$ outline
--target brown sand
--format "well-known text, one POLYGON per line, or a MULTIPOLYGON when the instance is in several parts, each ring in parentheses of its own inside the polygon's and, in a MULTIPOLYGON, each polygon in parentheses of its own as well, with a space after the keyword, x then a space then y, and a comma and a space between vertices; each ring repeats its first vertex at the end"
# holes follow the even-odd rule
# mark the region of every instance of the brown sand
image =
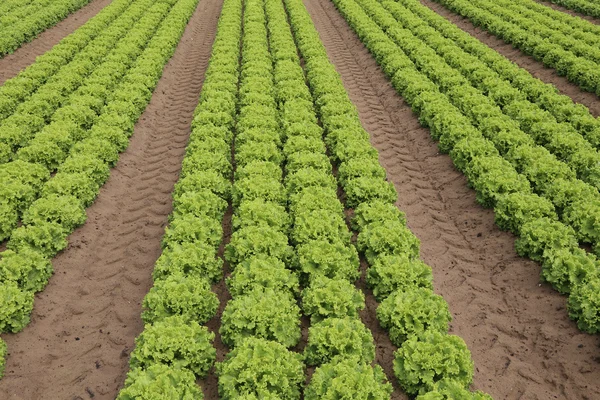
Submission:
POLYGON ((123 154, 95 203, 88 210, 88 222, 69 237, 69 247, 54 260, 55 273, 46 289, 37 295, 31 324, 17 335, 3 335, 10 352, 7 361, 6 375, 0 382, 0 398, 29 400, 114 399, 124 380, 128 367, 128 355, 133 346, 134 338, 142 331, 141 300, 150 288, 153 265, 160 252, 160 243, 171 207, 171 193, 178 176, 188 137, 193 110, 196 106, 210 54, 222 2, 218 0, 201 0, 173 57, 167 66, 150 103, 137 125, 129 147, 123 154))
POLYGON ((106 6, 111 3, 111 0, 92 0, 92 1, 57 24, 41 33, 34 40, 23 45, 13 53, 0 58, 0 86, 7 80, 15 76, 23 69, 34 62, 36 57, 42 55, 58 43, 66 36, 70 34, 94 16, 106 6))
MULTIPOLYGON (((380 152, 380 159, 399 192, 398 207, 407 214, 409 226, 420 239, 423 259, 433 268, 435 289, 448 301, 453 317, 452 332, 462 337, 470 348, 475 365, 474 388, 489 392, 496 399, 600 399, 600 383, 597 378, 599 338, 580 332, 568 318, 565 306, 566 299, 547 285, 539 283, 540 265, 515 255, 514 236, 498 229, 494 224, 493 212, 479 206, 475 201, 475 192, 468 188, 465 177, 453 168, 450 158, 439 153, 427 130, 421 127, 410 109, 396 93, 369 53, 329 1, 304 0, 326 47, 330 59, 335 65, 360 115, 362 123, 372 136, 372 142, 380 152)), ((392 357, 390 344, 374 331, 378 343, 377 360, 388 372, 392 357)), ((372 296, 369 300, 369 312, 372 316, 375 309, 372 296)))
POLYGON ((469 20, 458 15, 432 0, 420 0, 422 4, 427 6, 468 33, 529 72, 535 77, 547 83, 553 84, 561 93, 570 97, 576 102, 585 105, 595 117, 600 116, 600 102, 597 96, 593 93, 584 91, 577 85, 571 82, 565 77, 559 76, 555 69, 545 67, 542 63, 527 55, 523 52, 486 31, 473 25, 469 20))

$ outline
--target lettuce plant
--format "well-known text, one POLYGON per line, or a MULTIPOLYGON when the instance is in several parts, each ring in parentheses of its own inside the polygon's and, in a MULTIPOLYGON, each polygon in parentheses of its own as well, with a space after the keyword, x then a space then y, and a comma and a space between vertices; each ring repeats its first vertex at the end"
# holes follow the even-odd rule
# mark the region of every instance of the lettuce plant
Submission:
POLYGON ((153 323, 173 315, 178 315, 187 320, 194 321, 203 324, 215 316, 219 305, 219 301, 215 293, 211 292, 209 282, 204 278, 175 274, 167 277, 166 279, 156 280, 153 286, 143 300, 143 306, 145 310, 142 314, 142 318, 145 323, 153 323))
POLYGON ((196 383, 196 378, 192 372, 185 368, 179 368, 158 363, 149 365, 147 368, 136 368, 131 370, 127 375, 125 386, 119 393, 116 400, 128 400, 145 399, 150 400, 169 399, 192 400, 202 400, 204 397, 202 391, 196 383))
POLYGON ((223 272, 223 260, 215 255, 215 247, 204 243, 183 243, 179 244, 174 244, 163 250, 155 265, 153 273, 153 280, 163 279, 169 276, 179 274, 206 279, 214 283, 218 282, 222 278, 223 272))
POLYGON ((301 393, 300 389, 305 379, 303 362, 300 354, 288 350, 282 344, 255 337, 246 339, 225 356, 225 361, 216 364, 216 371, 218 378, 220 398, 226 400, 243 398, 254 399, 274 399, 279 398, 293 400, 299 400, 301 393))
POLYGON ((208 373, 216 358, 216 351, 212 344, 215 335, 205 327, 194 321, 189 321, 179 316, 171 316, 144 327, 144 331, 136 338, 135 347, 130 356, 130 368, 146 368, 156 363, 160 363, 177 368, 186 368, 193 372, 196 376, 202 378, 208 373))
POLYGON ((385 400, 390 398, 393 391, 392 385, 388 382, 385 374, 379 364, 373 367, 356 357, 347 358, 343 357, 337 357, 332 361, 317 367, 305 391, 304 396, 305 400, 312 400, 357 399, 385 400))
POLYGON ((403 292, 415 288, 423 288, 434 289, 432 284, 433 278, 431 268, 419 259, 410 258, 406 255, 381 255, 376 257, 369 269, 367 271, 366 280, 367 284, 371 289, 377 301, 382 301, 395 291, 403 292))
POLYGON ((220 332, 223 343, 230 347, 236 346, 248 337, 257 337, 276 341, 287 347, 294 347, 299 341, 301 336, 300 327, 300 311, 293 297, 289 293, 269 289, 257 288, 245 295, 238 296, 228 302, 222 314, 220 332))
POLYGON ((452 379, 465 389, 471 384, 473 375, 473 364, 470 353, 464 342, 460 337, 434 331, 428 331, 419 336, 415 335, 406 340, 395 353, 394 368, 395 375, 403 389, 410 395, 423 394, 433 389, 436 382, 446 379, 452 379))
POLYGON ((309 333, 308 342, 304 350, 305 361, 309 365, 319 365, 330 361, 337 356, 349 357, 354 356, 358 357, 362 362, 369 363, 373 361, 375 357, 375 348, 373 338, 370 331, 359 319, 346 317, 347 318, 327 318, 320 322, 313 324, 309 329, 309 333))
POLYGON ((305 314, 310 316, 313 324, 326 318, 333 317, 338 318, 349 317, 358 318, 358 311, 365 309, 365 299, 362 292, 346 279, 331 279, 317 274, 310 282, 310 286, 304 289, 302 293, 302 308, 305 314))
POLYGON ((426 331, 432 331, 447 332, 451 316, 446 301, 440 296, 436 294, 429 288, 412 288, 405 291, 396 291, 391 293, 377 308, 377 318, 383 328, 388 330, 391 341, 397 346, 401 346, 404 341, 415 335, 419 335, 426 331))

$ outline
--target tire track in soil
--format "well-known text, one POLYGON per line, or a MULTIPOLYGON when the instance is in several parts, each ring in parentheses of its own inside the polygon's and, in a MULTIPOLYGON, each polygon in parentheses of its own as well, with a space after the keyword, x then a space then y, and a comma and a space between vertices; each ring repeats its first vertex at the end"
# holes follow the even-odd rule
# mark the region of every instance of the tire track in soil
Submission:
POLYGON ((136 125, 129 147, 121 156, 96 201, 87 211, 89 221, 70 236, 69 247, 54 260, 55 273, 46 289, 37 296, 31 323, 22 333, 4 336, 10 351, 7 361, 6 375, 0 382, 0 398, 29 400, 46 399, 114 399, 123 383, 128 369, 128 356, 133 346, 135 337, 143 330, 141 301, 152 285, 151 274, 155 261, 160 254, 160 243, 172 205, 171 191, 178 177, 189 134, 193 111, 196 106, 210 55, 222 2, 218 0, 201 0, 172 59, 167 64, 149 105, 136 125))
POLYGON ((580 18, 586 20, 591 23, 596 25, 600 25, 600 19, 584 14, 557 4, 551 2, 547 0, 532 0, 540 4, 561 12, 571 15, 571 16, 580 18))
POLYGON ((542 63, 527 55, 523 52, 486 31, 473 25, 469 20, 449 10, 440 4, 432 0, 419 0, 422 4, 428 7, 486 45, 526 70, 535 77, 547 83, 553 84, 561 93, 568 96, 574 101, 582 104, 588 108, 593 116, 597 118, 600 116, 600 102, 596 94, 582 90, 579 86, 569 81, 566 77, 558 75, 555 69, 546 67, 542 63))
MULTIPOLYGON (((421 241, 421 257, 433 268, 435 289, 448 301, 454 319, 450 330, 464 339, 472 353, 475 366, 474 388, 486 391, 496 399, 543 399, 554 398, 585 399, 600 398, 600 385, 594 374, 598 367, 598 338, 580 332, 568 318, 565 308, 566 299, 547 285, 539 284, 540 265, 515 255, 513 235, 499 230, 494 223, 493 212, 479 206, 475 200, 475 192, 468 187, 465 177, 454 168, 449 157, 439 153, 427 130, 421 127, 409 107, 396 93, 369 53, 329 1, 305 0, 305 4, 320 34, 330 59, 336 67, 366 129, 370 132, 373 145, 379 150, 381 162, 399 193, 398 207, 407 214, 408 225, 421 241)), ((378 330, 373 329, 378 344, 377 361, 389 372, 393 354, 381 352, 381 344, 390 341, 382 338, 378 330)), ((369 294, 367 315, 362 317, 371 327, 376 326, 374 298, 369 294)))
POLYGON ((56 45, 65 37, 72 33, 103 9, 106 6, 110 4, 112 0, 93 0, 77 11, 69 15, 63 20, 39 34, 33 41, 24 44, 13 53, 0 58, 0 85, 4 84, 5 81, 17 75, 20 71, 34 62, 36 57, 42 55, 56 45))

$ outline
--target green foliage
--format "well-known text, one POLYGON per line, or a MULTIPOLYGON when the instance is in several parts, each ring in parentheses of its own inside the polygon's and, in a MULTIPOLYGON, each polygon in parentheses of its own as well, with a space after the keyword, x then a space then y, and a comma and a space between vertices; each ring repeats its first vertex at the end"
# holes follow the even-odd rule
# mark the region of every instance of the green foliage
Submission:
POLYGON ((276 258, 265 256, 255 256, 241 262, 226 281, 229 292, 233 298, 235 297, 250 293, 253 289, 262 288, 271 289, 282 292, 288 292, 295 297, 299 294, 299 284, 297 275, 286 268, 285 264, 276 258))
POLYGON ((543 252, 543 261, 542 265, 541 278, 549 283, 562 294, 568 294, 572 285, 580 285, 598 277, 599 264, 595 256, 579 248, 558 248, 550 248, 543 252))
POLYGON ((218 282, 222 277, 223 260, 216 256, 216 251, 214 247, 205 243, 187 243, 172 244, 162 252, 156 263, 153 273, 153 280, 165 279, 169 276, 179 274, 206 279, 214 283, 218 282))
POLYGON ((501 229, 508 230, 518 235, 521 227, 525 224, 539 218, 546 217, 552 220, 558 220, 553 204, 548 200, 535 194, 523 193, 510 193, 510 194, 499 196, 494 208, 495 216, 495 222, 501 229))
POLYGON ((393 220, 380 223, 374 223, 367 226, 364 230, 359 233, 357 240, 357 247, 360 252, 364 253, 369 264, 372 264, 378 255, 405 255, 411 258, 419 258, 420 241, 402 222, 393 220))
POLYGON ((228 203, 220 197, 207 189, 196 192, 187 192, 175 198, 173 202, 173 213, 171 219, 176 220, 188 215, 199 217, 205 216, 217 220, 221 220, 228 206, 228 203))
POLYGON ((383 223, 387 221, 399 221, 405 225, 406 223, 406 215, 393 204, 384 202, 380 200, 376 200, 374 201, 361 203, 354 210, 354 215, 352 219, 352 228, 360 232, 365 229, 368 225, 375 222, 378 223, 383 223))
POLYGON ((573 227, 578 238, 581 241, 589 243, 595 243, 600 241, 600 202, 597 198, 597 194, 591 199, 582 199, 576 200, 568 207, 564 211, 563 218, 566 223, 573 227))
POLYGON ((473 364, 470 353, 462 339, 457 336, 433 331, 424 333, 420 336, 413 336, 404 342, 395 354, 394 367, 394 373, 402 388, 410 395, 423 394, 434 389, 435 383, 449 378, 466 389, 471 384, 473 375, 473 364))
POLYGON ((84 208, 76 197, 65 195, 61 196, 57 195, 50 195, 36 200, 24 214, 21 221, 25 224, 37 225, 45 222, 55 223, 61 226, 65 234, 70 233, 85 222, 87 218, 84 208))
POLYGON ((0 377, 1 379, 4 375, 6 365, 7 347, 6 343, 0 337, 0 377))
POLYGON ((397 346, 401 346, 404 341, 415 335, 420 335, 426 331, 431 331, 448 332, 448 325, 452 318, 448 309, 448 305, 442 297, 436 294, 430 288, 413 288, 405 291, 396 291, 391 293, 377 308, 377 318, 383 328, 388 330, 391 341, 397 346))
POLYGON ((265 225, 282 232, 288 232, 291 223, 290 218, 284 206, 273 202, 268 202, 259 198, 252 200, 242 202, 235 212, 232 218, 232 225, 234 232, 244 227, 251 226, 265 225))
POLYGON ((282 344, 258 338, 248 338, 227 354, 225 360, 217 364, 216 369, 218 377, 219 393, 220 398, 226 400, 243 398, 252 399, 274 399, 279 398, 283 399, 296 400, 300 399, 300 388, 305 379, 303 362, 300 354, 287 350, 282 344))
POLYGON ((0 203, 0 241, 3 241, 9 237, 14 229, 18 226, 19 216, 18 212, 13 205, 5 203, 0 203))
POLYGON ((259 175, 276 179, 279 181, 281 181, 283 175, 283 171, 279 165, 269 161, 253 161, 243 166, 239 166, 236 170, 235 175, 235 181, 240 180, 245 178, 249 178, 253 176, 259 175))
POLYGON ((394 184, 378 177, 363 176, 361 177, 350 179, 348 181, 344 186, 346 197, 346 203, 347 207, 355 207, 363 203, 378 200, 383 202, 392 204, 396 202, 397 198, 397 193, 394 184))
POLYGON ((272 256, 281 260, 285 263, 288 263, 293 255, 293 249, 288 243, 288 239, 285 234, 269 226, 262 225, 256 226, 245 227, 233 233, 230 242, 226 247, 225 252, 225 259, 234 267, 240 262, 253 256, 260 255, 272 256))
POLYGON ((189 174, 177 182, 174 189, 174 199, 186 193, 198 192, 204 189, 210 190, 224 200, 229 200, 231 193, 231 182, 215 171, 211 170, 189 174))
POLYGON ((343 279, 330 279, 320 275, 316 275, 310 282, 310 286, 304 289, 302 296, 302 307, 304 314, 310 316, 313 324, 329 317, 343 318, 344 317, 351 317, 358 318, 358 311, 365 309, 365 299, 363 293, 347 280, 343 279))
POLYGON ((356 178, 362 178, 360 177, 385 180, 386 176, 386 171, 379 163, 377 159, 369 158, 353 158, 339 165, 338 172, 338 179, 341 185, 345 187, 348 182, 356 178))
POLYGON ((331 164, 327 156, 325 154, 303 151, 294 153, 289 154, 286 160, 286 170, 288 174, 292 174, 303 168, 310 168, 323 171, 331 174, 331 164))
POLYGON ((205 377, 216 359, 216 349, 211 345, 215 335, 205 327, 194 321, 189 321, 179 316, 170 316, 151 325, 146 325, 143 332, 136 338, 135 347, 130 356, 130 368, 146 368, 156 363, 160 363, 177 368, 187 368, 200 378, 205 377))
POLYGON ((358 399, 381 400, 389 399, 393 391, 392 385, 388 382, 385 374, 379 365, 372 367, 367 363, 361 361, 357 358, 344 358, 340 357, 329 363, 324 364, 317 368, 313 374, 310 382, 305 391, 305 400, 312 400, 358 399))
POLYGON ((42 196, 56 195, 61 196, 72 196, 77 198, 84 207, 88 207, 95 199, 99 191, 99 186, 93 177, 83 172, 73 173, 59 172, 51 179, 46 184, 42 192, 42 196))
POLYGON ((536 261, 543 261, 543 254, 546 249, 573 249, 579 247, 573 229, 557 221, 554 221, 546 217, 542 217, 527 223, 521 227, 521 237, 515 241, 515 247, 518 254, 522 256, 527 256, 536 261))
POLYGON ((367 271, 366 280, 368 285, 371 289, 377 301, 380 302, 387 298, 394 291, 402 292, 416 288, 422 288, 433 289, 432 281, 433 281, 431 266, 430 267, 420 260, 411 258, 404 254, 399 255, 383 255, 376 257, 371 266, 367 271))
POLYGON ((40 253, 34 250, 26 248, 18 252, 7 250, 1 253, 2 257, 0 260, 0 282, 13 282, 17 284, 19 288, 25 291, 37 292, 43 290, 53 272, 53 267, 49 260, 40 253))
POLYGON ((576 321, 579 329, 588 333, 593 334, 600 332, 600 279, 596 276, 586 282, 572 285, 571 289, 571 293, 568 300, 568 310, 570 318, 576 321))
POLYGON ((209 281, 205 279, 192 276, 174 275, 170 275, 166 279, 156 280, 153 286, 143 300, 143 306, 145 310, 142 314, 142 318, 145 323, 153 323, 173 315, 181 315, 185 320, 193 321, 203 324, 215 316, 219 305, 219 301, 216 294, 211 292, 209 281))
POLYGON ((196 384, 196 379, 193 373, 184 368, 178 368, 161 364, 152 364, 146 368, 139 368, 133 369, 128 373, 124 388, 119 393, 116 400, 162 400, 166 399, 181 400, 202 400, 204 397, 202 391, 196 384))
POLYGON ((268 289, 257 288, 247 294, 238 296, 227 303, 222 315, 220 332, 223 343, 230 347, 237 346, 249 337, 257 337, 276 341, 287 347, 294 347, 299 341, 301 336, 300 327, 300 311, 294 299, 289 293, 268 289))
POLYGON ((329 188, 315 186, 313 187, 308 187, 294 195, 290 196, 290 202, 289 211, 294 215, 301 212, 317 210, 328 211, 334 214, 343 215, 344 209, 337 196, 336 191, 329 188))
POLYGON ((337 189, 337 182, 331 173, 324 172, 323 170, 316 170, 312 168, 302 168, 286 177, 285 182, 285 186, 290 196, 296 194, 309 187, 320 187, 332 190, 335 192, 337 189))
POLYGON ((294 215, 294 225, 292 230, 291 239, 296 245, 305 244, 313 240, 325 240, 331 242, 340 241, 344 243, 350 243, 351 234, 342 216, 342 215, 325 210, 312 210, 308 211, 300 211, 294 215))
POLYGON ((38 252, 45 257, 51 258, 67 246, 66 235, 61 225, 53 222, 40 222, 34 225, 24 225, 14 230, 10 240, 6 248, 20 252, 30 250, 38 252))
POLYGON ((510 163, 502 158, 498 157, 477 156, 473 158, 472 162, 466 172, 467 177, 470 183, 477 193, 477 201, 485 207, 493 207, 497 201, 498 197, 505 194, 518 192, 523 193, 527 193, 531 192, 530 186, 527 178, 517 173, 510 163))
POLYGON ((33 308, 33 302, 34 296, 33 292, 21 290, 15 282, 8 281, 0 284, 0 332, 11 332, 15 333, 21 331, 30 321, 30 314, 33 308))
POLYGON ((319 365, 331 361, 335 356, 350 357, 358 357, 361 362, 370 363, 375 359, 375 348, 373 338, 370 331, 358 318, 327 318, 320 322, 311 325, 309 331, 308 342, 304 350, 305 361, 309 365, 319 365))
POLYGON ((205 216, 196 217, 191 215, 185 215, 179 218, 174 218, 170 225, 166 228, 163 240, 163 248, 169 247, 175 244, 190 243, 206 243, 216 248, 218 247, 221 241, 223 233, 222 225, 219 220, 205 216))
POLYGON ((58 171, 67 174, 73 174, 82 173, 91 177, 96 184, 101 185, 105 183, 109 176, 110 172, 110 167, 100 159, 84 153, 80 153, 72 157, 67 158, 64 163, 59 166, 58 171))
POLYGON ((233 204, 236 208, 244 201, 249 201, 257 199, 274 202, 282 205, 286 205, 286 196, 283 186, 280 181, 274 178, 265 176, 254 176, 241 179, 235 182, 233 193, 233 204))
POLYGON ((306 276, 313 277, 317 275, 321 275, 330 278, 339 278, 354 281, 360 276, 358 254, 354 246, 338 242, 331 243, 323 240, 315 240, 296 247, 297 256, 293 264, 306 276))
POLYGON ((452 380, 443 380, 436 383, 433 387, 432 391, 420 395, 416 397, 416 400, 489 400, 493 400, 491 396, 480 391, 474 392, 470 392, 461 384, 452 380))

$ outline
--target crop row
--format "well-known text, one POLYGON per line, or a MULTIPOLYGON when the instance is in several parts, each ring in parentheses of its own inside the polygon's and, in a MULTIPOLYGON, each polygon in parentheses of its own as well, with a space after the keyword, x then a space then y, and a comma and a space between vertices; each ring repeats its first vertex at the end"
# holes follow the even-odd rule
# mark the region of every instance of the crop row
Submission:
MULTIPOLYGON (((496 86, 484 87, 484 91, 506 89, 509 101, 520 100, 528 100, 551 114, 557 122, 565 122, 569 124, 597 149, 600 149, 600 122, 589 111, 585 106, 576 103, 568 96, 560 94, 556 87, 533 77, 530 73, 448 21, 437 13, 413 0, 400 0, 401 7, 387 7, 396 17, 404 19, 411 17, 411 23, 424 26, 420 29, 426 30, 426 23, 452 42, 445 41, 440 38, 426 38, 419 30, 413 32, 432 45, 442 43, 460 47, 467 55, 457 50, 452 49, 452 55, 457 58, 452 65, 459 68, 455 61, 459 61, 465 65, 460 67, 466 72, 470 62, 474 62, 477 69, 482 75, 479 81, 492 78, 492 82, 498 82, 497 77, 509 82, 513 89, 508 88, 505 84, 500 83, 496 86), (483 62, 490 70, 483 68, 483 62), (521 93, 517 93, 514 89, 518 89, 521 93)), ((536 110, 536 120, 542 121, 547 117, 536 110)), ((502 106, 507 101, 502 98, 492 99, 502 106)), ((569 132, 571 129, 562 125, 561 128, 569 132)), ((446 58, 447 63, 453 60, 446 58)), ((531 105, 525 109, 530 110, 531 105)), ((573 133, 567 133, 570 137, 573 133)))
MULTIPOLYGON (((0 144, 3 150, 0 159, 0 166, 12 160, 35 161, 42 158, 31 147, 38 140, 37 133, 69 128, 65 123, 74 122, 85 117, 88 125, 92 124, 96 116, 105 105, 106 97, 123 72, 136 58, 156 28, 149 20, 154 18, 157 22, 168 10, 166 5, 154 0, 142 0, 134 3, 97 37, 77 54, 70 63, 62 68, 35 91, 16 105, 12 113, 0 123, 0 144), (84 114, 86 107, 93 109, 84 114)), ((62 160, 50 151, 43 161, 47 167, 55 169, 62 160)))
POLYGON ((210 60, 192 127, 180 177, 174 191, 173 212, 163 240, 163 251, 156 263, 153 275, 154 285, 143 301, 145 310, 142 316, 145 323, 144 330, 138 337, 130 359, 131 370, 117 399, 124 400, 150 398, 158 393, 170 398, 186 398, 203 399, 203 394, 196 385, 196 379, 204 377, 215 361, 216 352, 212 344, 214 334, 202 325, 215 315, 219 304, 218 298, 210 289, 211 284, 221 281, 223 274, 223 260, 216 255, 222 240, 222 224, 231 196, 231 149, 237 102, 239 71, 239 50, 241 34, 242 0, 224 0, 210 60))
POLYGON ((9 0, 7 4, 3 4, 0 8, 0 57, 13 52, 23 44, 30 41, 43 31, 59 22, 91 1, 92 0, 36 0, 23 2, 22 0, 9 0))
MULTIPOLYGON (((500 78, 476 58, 469 56, 427 24, 401 5, 394 2, 376 3, 369 0, 357 0, 365 11, 405 53, 419 70, 430 79, 485 137, 494 144, 499 154, 513 165, 527 180, 534 192, 551 202, 546 208, 551 209, 555 207, 561 220, 566 224, 574 228, 579 241, 596 245, 600 239, 600 229, 596 228, 593 221, 600 215, 598 186, 600 154, 568 124, 561 124, 550 114, 524 98, 519 91, 500 78), (574 187, 580 187, 585 194, 567 204, 554 193, 558 182, 574 187), (576 179, 577 175, 586 182, 576 179)), ((486 198, 480 199, 484 205, 492 205, 486 198)))
POLYGON ((21 225, 14 230, 0 261, 0 332, 18 332, 28 323, 33 304, 34 293, 43 289, 52 273, 51 258, 67 246, 67 236, 86 219, 85 208, 93 202, 104 182, 108 179, 110 168, 118 159, 119 153, 126 148, 135 123, 147 105, 162 73, 163 67, 174 51, 186 25, 197 4, 197 0, 169 0, 158 2, 137 22, 132 31, 146 32, 146 37, 140 37, 126 46, 118 47, 122 61, 131 57, 131 61, 120 66, 117 62, 112 62, 115 68, 106 85, 108 91, 90 97, 107 104, 99 108, 99 114, 90 107, 75 105, 64 114, 65 118, 60 129, 40 132, 33 141, 38 143, 40 159, 27 161, 17 160, 3 165, 0 170, 3 187, 2 199, 22 213, 21 225), (51 170, 45 161, 55 156, 62 160, 56 174, 51 177, 51 170), (92 124, 88 118, 93 114, 92 124))
POLYGON ((600 4, 591 0, 549 0, 553 3, 586 15, 598 18, 600 15, 600 4))
MULTIPOLYGON (((592 27, 588 32, 561 22, 561 16, 555 15, 549 17, 538 11, 531 10, 527 16, 515 11, 513 7, 522 7, 518 4, 512 5, 503 0, 496 2, 485 0, 474 3, 463 0, 436 0, 453 11, 469 19, 475 24, 495 35, 557 71, 559 75, 565 76, 583 89, 600 95, 600 50, 596 46, 600 34, 592 27), (545 26, 552 20, 556 23, 551 26, 545 26)), ((533 1, 521 0, 517 3, 527 2, 529 6, 533 1)), ((554 13, 569 17, 565 14, 549 9, 554 13)), ((580 20, 590 25, 587 21, 580 20)))
POLYGON ((227 279, 227 286, 232 298, 226 305, 221 318, 220 332, 222 340, 230 349, 223 362, 217 365, 219 398, 233 399, 245 396, 252 398, 281 398, 296 399, 300 397, 300 387, 304 379, 304 364, 300 355, 289 350, 300 341, 300 311, 293 293, 298 291, 298 280, 288 268, 294 250, 289 246, 286 228, 289 218, 286 208, 287 198, 282 182, 282 158, 280 131, 274 81, 274 73, 269 46, 263 0, 244 0, 243 32, 239 92, 239 110, 236 120, 234 155, 236 170, 234 176, 232 203, 233 211, 231 239, 225 250, 225 257, 233 274, 227 279))
MULTIPOLYGON (((35 62, 23 70, 15 77, 6 81, 0 88, 0 122, 14 113, 19 104, 30 96, 41 86, 48 81, 64 67, 66 72, 61 72, 62 76, 53 79, 54 82, 59 83, 78 71, 81 71, 82 67, 75 68, 67 66, 81 51, 98 37, 102 37, 102 33, 128 9, 134 0, 115 0, 74 32, 63 39, 49 51, 42 55, 37 57, 35 62)), ((82 56, 82 61, 92 57, 96 51, 101 51, 104 45, 92 50, 82 56)), ((21 121, 25 125, 26 121, 21 121)))
POLYGON ((300 0, 285 0, 297 44, 304 60, 307 77, 321 122, 325 130, 325 140, 331 156, 338 164, 338 180, 345 193, 346 207, 355 208, 351 226, 358 231, 357 247, 368 263, 367 281, 380 304, 376 313, 380 324, 389 331, 391 340, 400 348, 395 352, 394 372, 403 389, 411 395, 420 394, 419 399, 431 399, 452 393, 461 398, 490 398, 482 393, 469 393, 466 389, 472 381, 473 366, 468 349, 461 338, 448 334, 448 324, 451 318, 446 301, 432 291, 431 268, 419 260, 419 241, 406 226, 404 217, 394 205, 397 196, 392 184, 386 181, 384 169, 379 165, 377 151, 370 145, 368 133, 362 128, 356 110, 350 101, 338 74, 328 60, 327 55, 309 16, 300 0))
POLYGON ((317 366, 304 393, 304 399, 337 398, 341 397, 358 398, 388 399, 393 389, 379 365, 371 366, 375 358, 375 344, 372 334, 359 318, 359 311, 365 308, 364 295, 352 284, 360 276, 358 254, 350 239, 351 235, 345 222, 343 207, 337 196, 337 182, 334 177, 323 139, 323 132, 318 122, 311 93, 305 82, 305 77, 283 5, 280 0, 266 0, 271 50, 273 57, 283 141, 283 152, 286 163, 285 188, 289 196, 288 206, 291 219, 290 240, 294 248, 295 259, 291 264, 300 276, 300 283, 304 288, 300 296, 303 314, 310 317, 311 325, 308 331, 308 340, 303 354, 306 365, 317 366))
MULTIPOLYGON (((427 77, 410 58, 374 21, 354 0, 336 0, 336 5, 363 42, 372 53, 397 90, 411 106, 423 125, 429 128, 434 139, 440 140, 440 149, 449 151, 456 167, 466 175, 482 204, 494 207, 498 225, 520 236, 516 243, 517 253, 542 263, 542 277, 563 293, 570 293, 568 307, 570 316, 576 320, 580 329, 593 333, 600 329, 600 299, 596 291, 600 284, 597 262, 594 256, 579 248, 575 231, 559 221, 551 202, 533 193, 526 177, 518 173, 514 166, 499 155, 496 146, 478 129, 471 124, 471 120, 452 104, 451 98, 440 92, 440 87, 427 77)), ((548 183, 547 194, 558 203, 560 198, 562 210, 585 193, 583 186, 559 178, 548 183)), ((374 1, 360 1, 373 14, 376 9, 379 17, 390 16, 384 8, 374 1)), ((547 167, 546 161, 532 159, 532 166, 536 164, 539 171, 547 167)), ((422 44, 413 43, 413 49, 422 48, 422 44)))

